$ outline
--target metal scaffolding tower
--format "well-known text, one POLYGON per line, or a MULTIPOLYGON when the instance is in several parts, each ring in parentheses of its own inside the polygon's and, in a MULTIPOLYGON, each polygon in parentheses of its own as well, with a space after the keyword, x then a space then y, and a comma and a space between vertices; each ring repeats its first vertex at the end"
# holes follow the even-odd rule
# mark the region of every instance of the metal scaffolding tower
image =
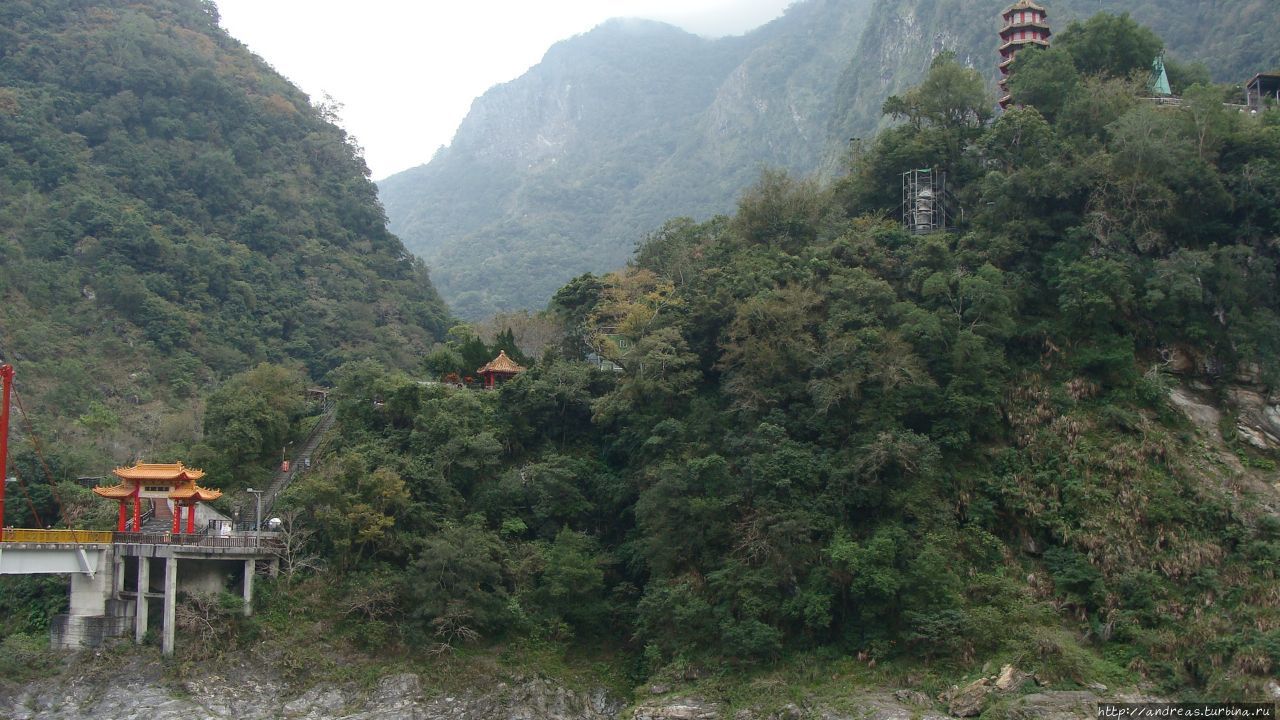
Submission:
POLYGON ((931 168, 911 170, 902 175, 902 214, 904 229, 914 234, 922 234, 949 229, 951 217, 948 209, 945 172, 939 172, 931 168))

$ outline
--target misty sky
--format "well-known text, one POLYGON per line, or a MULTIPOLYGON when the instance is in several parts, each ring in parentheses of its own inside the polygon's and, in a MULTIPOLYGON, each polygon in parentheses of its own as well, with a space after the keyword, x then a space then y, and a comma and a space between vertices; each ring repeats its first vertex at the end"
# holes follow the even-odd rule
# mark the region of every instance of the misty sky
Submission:
POLYGON ((428 161, 438 147, 447 144, 475 98, 495 84, 514 79, 538 61, 554 42, 587 31, 610 17, 639 17, 667 21, 696 33, 711 36, 743 33, 779 15, 793 0, 286 0, 217 0, 224 28, 318 101, 326 92, 343 105, 342 124, 361 144, 375 180, 428 161))

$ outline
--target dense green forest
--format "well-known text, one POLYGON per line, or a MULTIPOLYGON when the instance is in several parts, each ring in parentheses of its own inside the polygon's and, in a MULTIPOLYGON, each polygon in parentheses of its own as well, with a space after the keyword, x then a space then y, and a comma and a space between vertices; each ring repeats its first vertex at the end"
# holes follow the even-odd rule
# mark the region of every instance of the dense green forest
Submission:
MULTIPOLYGON (((879 110, 884 100, 919 82, 935 54, 949 50, 993 84, 997 75, 1000 13, 1010 0, 806 0, 793 4, 783 16, 743 36, 707 39, 654 23, 610 23, 551 47, 542 62, 521 77, 497 86, 478 99, 450 145, 425 164, 378 182, 393 231, 430 264, 442 294, 459 316, 476 321, 495 312, 541 307, 562 283, 584 271, 609 271, 624 263, 639 240, 671 216, 703 218, 728 211, 765 166, 799 174, 839 175, 852 138, 869 138, 889 124, 879 110)), ((1238 84, 1258 72, 1280 68, 1280 48, 1271 33, 1280 22, 1280 5, 1272 0, 1054 0, 1045 4, 1055 32, 1099 11, 1127 13, 1162 36, 1169 60, 1184 67, 1201 64, 1215 82, 1238 84)))
MULTIPOLYGON (((876 663, 899 684, 937 691, 989 664, 1015 663, 1049 687, 1144 685, 1167 697, 1261 698, 1280 661, 1280 521, 1274 513, 1275 450, 1244 441, 1232 405, 1242 387, 1268 398, 1280 380, 1280 111, 1251 116, 1224 105, 1234 92, 1181 65, 1182 105, 1143 101, 1148 60, 1162 39, 1128 18, 1104 15, 1059 31, 1054 49, 1021 56, 1011 84, 1017 107, 996 117, 984 75, 939 52, 921 82, 882 104, 889 128, 853 148, 840 179, 827 183, 768 170, 740 198, 732 216, 667 221, 617 273, 580 275, 557 290, 546 312, 451 328, 421 266, 386 232, 357 154, 328 118, 217 30, 212 5, 181 2, 66 4, 0 7, 0 150, 4 355, 22 364, 25 391, 47 418, 67 418, 69 442, 48 455, 62 478, 93 454, 128 457, 145 429, 155 452, 184 451, 230 491, 258 481, 282 445, 308 428, 302 386, 322 374, 336 385, 337 425, 312 471, 300 477, 278 504, 287 545, 280 579, 263 582, 258 616, 224 613, 187 657, 199 659, 270 644, 289 678, 348 662, 341 652, 361 650, 383 662, 459 657, 474 648, 544 644, 602 659, 631 682, 734 676, 795 662, 824 677, 823 663, 876 663), (900 223, 901 172, 918 167, 947 172, 956 229, 912 235, 900 223), (501 349, 530 368, 494 392, 431 381, 465 375, 501 349), (1217 427, 1194 425, 1168 398, 1189 389, 1225 412, 1217 427)), ((18 648, 63 600, 61 585, 26 581, 0 593, 0 634, 18 648)), ((108 521, 66 485, 61 510, 83 526, 108 521)), ((24 436, 18 466, 27 478, 41 473, 24 436)))
MULTIPOLYGON (((1279 382, 1280 112, 1251 117, 1223 104, 1231 88, 1194 84, 1179 107, 1143 101, 1147 59, 1160 38, 1126 17, 1104 16, 1064 29, 1054 49, 1019 57, 1012 85, 1017 107, 994 118, 983 76, 940 53, 921 84, 884 103, 900 122, 855 153, 847 176, 829 186, 768 171, 740 200, 734 216, 671 221, 649 237, 622 272, 578 277, 557 292, 545 317, 561 326, 528 370, 493 393, 429 384, 366 360, 338 368, 339 431, 319 471, 293 487, 284 502, 330 570, 293 590, 297 616, 336 627, 357 643, 438 651, 528 637, 619 651, 634 660, 634 677, 697 677, 709 667, 735 673, 797 657, 865 657, 927 677, 953 678, 985 663, 1014 661, 1049 686, 1146 682, 1167 696, 1257 698, 1280 661, 1275 562, 1280 555, 1280 522, 1272 511, 1274 453, 1242 442, 1231 422, 1199 429, 1168 401, 1170 390, 1192 380, 1224 406, 1241 383, 1265 393, 1279 382), (959 227, 950 233, 909 234, 899 220, 902 171, 930 167, 946 169, 959 227), (614 371, 584 360, 588 352, 618 366, 614 371)), ((427 363, 441 373, 493 349, 459 331, 427 363)))
MULTIPOLYGON (((0 359, 18 367, 18 382, 38 431, 63 449, 58 475, 102 474, 110 464, 186 447, 200 438, 202 399, 222 380, 261 362, 290 363, 315 379, 348 359, 374 357, 391 367, 411 367, 448 326, 448 315, 423 267, 388 231, 364 162, 327 105, 313 106, 309 99, 218 27, 215 4, 193 0, 14 0, 0 4, 0 359)), ((15 445, 26 458, 32 450, 24 441, 15 445)))

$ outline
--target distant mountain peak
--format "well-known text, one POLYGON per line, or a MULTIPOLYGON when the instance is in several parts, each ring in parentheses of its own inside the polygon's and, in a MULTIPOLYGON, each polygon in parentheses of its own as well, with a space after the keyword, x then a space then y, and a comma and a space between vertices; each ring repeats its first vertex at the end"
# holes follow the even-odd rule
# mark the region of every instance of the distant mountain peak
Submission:
MULTIPOLYGON (((1008 0, 801 0, 776 19, 744 35, 709 39, 659 21, 618 18, 552 46, 541 63, 516 80, 493 88, 476 101, 450 147, 429 164, 382 180, 380 191, 393 231, 429 263, 442 294, 462 317, 481 317, 496 310, 540 307, 563 282, 585 271, 603 271, 622 265, 637 242, 673 215, 705 216, 728 211, 765 166, 801 174, 836 171, 850 137, 871 135, 884 121, 879 111, 885 98, 919 80, 937 51, 954 50, 962 63, 995 72, 998 16, 1008 0)), ((1240 10, 1207 13, 1196 0, 1176 0, 1134 7, 1121 0, 1054 0, 1057 28, 1100 10, 1126 10, 1164 36, 1179 57, 1212 59, 1217 76, 1280 62, 1280 47, 1256 34, 1235 33, 1240 27, 1258 28, 1259 19, 1240 10)), ((1264 11, 1280 23, 1280 4, 1264 11)))

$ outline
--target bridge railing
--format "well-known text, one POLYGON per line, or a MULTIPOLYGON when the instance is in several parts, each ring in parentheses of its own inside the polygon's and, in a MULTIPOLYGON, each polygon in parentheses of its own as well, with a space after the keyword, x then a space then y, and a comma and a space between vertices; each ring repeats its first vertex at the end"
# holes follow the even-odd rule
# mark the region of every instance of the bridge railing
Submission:
POLYGON ((252 548, 275 549, 282 545, 277 533, 271 532, 230 534, 226 535, 196 534, 147 533, 76 530, 47 530, 6 528, 0 536, 0 542, 11 543, 55 544, 156 544, 194 546, 212 548, 252 548))
POLYGON ((111 544, 113 540, 113 533, 109 531, 19 529, 7 528, 3 530, 2 542, 25 543, 70 544, 111 544))
POLYGON ((282 545, 276 533, 240 534, 221 536, 199 534, 143 533, 107 533, 113 536, 113 542, 120 544, 153 544, 176 545, 211 548, 252 548, 275 549, 282 545))

